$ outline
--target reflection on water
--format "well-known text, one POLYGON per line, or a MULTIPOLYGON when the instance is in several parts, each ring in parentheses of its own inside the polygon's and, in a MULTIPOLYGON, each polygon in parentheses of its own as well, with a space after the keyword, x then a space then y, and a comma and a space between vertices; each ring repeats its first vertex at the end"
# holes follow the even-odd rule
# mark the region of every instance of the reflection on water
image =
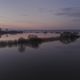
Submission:
POLYGON ((56 80, 53 78, 60 78, 58 79, 65 77, 64 79, 65 80, 65 78, 72 79, 73 76, 77 77, 79 75, 80 71, 80 34, 78 33, 67 32, 64 32, 60 33, 57 34, 55 33, 44 34, 40 33, 36 34, 32 33, 23 34, 11 35, 1 35, 0 42, 0 80, 30 80, 35 79, 40 80, 38 79, 43 80, 47 79, 50 80, 56 80), (20 52, 22 52, 25 54, 20 54, 20 52), (30 79, 31 78, 33 79, 30 79))
MULTIPOLYGON (((80 38, 80 36, 76 34, 72 33, 66 33, 68 32, 64 33, 61 33, 60 36, 56 37, 48 37, 50 38, 46 37, 48 38, 41 37, 43 38, 38 38, 38 36, 35 37, 35 35, 32 35, 33 37, 26 39, 21 37, 17 40, 10 40, 4 41, 0 41, 0 48, 9 47, 10 47, 10 48, 15 46, 16 48, 17 46, 20 52, 24 52, 27 46, 30 47, 35 48, 39 48, 40 45, 44 43, 50 42, 59 41, 65 44, 68 44, 75 41, 79 38, 80 38)), ((7 36, 8 38, 8 35, 7 36)))

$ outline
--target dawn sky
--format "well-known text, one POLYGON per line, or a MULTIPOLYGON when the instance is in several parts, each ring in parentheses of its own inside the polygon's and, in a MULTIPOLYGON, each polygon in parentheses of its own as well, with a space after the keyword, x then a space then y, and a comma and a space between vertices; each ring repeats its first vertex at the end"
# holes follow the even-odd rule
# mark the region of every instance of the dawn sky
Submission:
POLYGON ((11 28, 26 29, 80 29, 80 0, 0 0, 0 27, 3 28, 11 28))

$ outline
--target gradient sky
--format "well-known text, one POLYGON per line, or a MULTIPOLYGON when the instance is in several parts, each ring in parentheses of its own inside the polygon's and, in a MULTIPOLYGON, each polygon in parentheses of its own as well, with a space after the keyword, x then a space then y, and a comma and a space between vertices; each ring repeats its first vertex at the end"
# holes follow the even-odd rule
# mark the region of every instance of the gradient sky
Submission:
POLYGON ((3 28, 11 28, 26 29, 80 29, 80 0, 0 0, 0 27, 3 28))

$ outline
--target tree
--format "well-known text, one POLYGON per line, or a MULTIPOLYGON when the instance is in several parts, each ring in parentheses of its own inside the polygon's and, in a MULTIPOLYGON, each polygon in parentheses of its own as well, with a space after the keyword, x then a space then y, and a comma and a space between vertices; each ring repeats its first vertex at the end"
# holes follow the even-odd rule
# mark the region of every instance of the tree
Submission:
POLYGON ((0 33, 2 31, 1 27, 0 29, 0 33))

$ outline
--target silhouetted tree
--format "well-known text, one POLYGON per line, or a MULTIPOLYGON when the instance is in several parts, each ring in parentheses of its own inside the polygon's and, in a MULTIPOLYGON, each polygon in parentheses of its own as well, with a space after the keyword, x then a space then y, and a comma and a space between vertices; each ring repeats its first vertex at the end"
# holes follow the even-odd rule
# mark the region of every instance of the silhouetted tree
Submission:
POLYGON ((0 29, 0 33, 2 31, 1 27, 0 29))

